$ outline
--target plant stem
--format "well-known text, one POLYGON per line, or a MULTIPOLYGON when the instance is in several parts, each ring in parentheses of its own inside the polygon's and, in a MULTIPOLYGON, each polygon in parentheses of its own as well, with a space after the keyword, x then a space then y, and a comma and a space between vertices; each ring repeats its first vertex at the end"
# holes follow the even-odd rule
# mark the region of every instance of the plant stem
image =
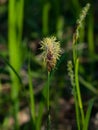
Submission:
POLYGON ((48 79, 47 92, 47 103, 48 115, 47 126, 47 130, 50 130, 50 90, 49 92, 50 86, 50 72, 48 72, 48 79))
POLYGON ((29 57, 28 70, 29 82, 29 86, 30 100, 30 106, 31 114, 33 122, 33 127, 35 127, 35 116, 36 118, 35 111, 35 105, 34 92, 32 82, 31 70, 30 65, 30 59, 31 53, 30 53, 29 57))
MULTIPOLYGON (((48 102, 48 100, 46 101, 47 98, 49 99, 49 97, 47 97, 47 91, 49 93, 49 91, 48 90, 49 88, 48 86, 50 86, 50 81, 52 79, 53 73, 51 73, 51 78, 49 72, 48 75, 49 77, 48 77, 48 81, 45 83, 45 86, 43 88, 42 94, 43 96, 41 100, 39 105, 39 112, 38 112, 38 116, 36 120, 36 130, 40 130, 41 129, 42 117, 44 112, 45 102, 48 102, 47 104, 47 108, 50 108, 48 107, 51 104, 48 102), (47 88, 48 88, 48 89, 47 88), (48 104, 49 104, 49 105, 48 104)), ((50 118, 50 117, 49 117, 50 118)), ((50 120, 50 119, 49 119, 50 120)), ((48 122, 48 121, 47 121, 48 122)), ((47 123, 48 124, 48 123, 47 123)), ((48 126, 48 125, 47 126, 48 126)))
POLYGON ((75 101, 75 105, 76 117, 77 124, 78 130, 80 130, 80 123, 79 112, 78 103, 76 90, 75 85, 73 85, 74 97, 75 101))
POLYGON ((48 92, 47 90, 48 94, 47 96, 47 100, 48 112, 49 110, 49 92, 50 80, 50 72, 48 72, 48 92))
POLYGON ((84 114, 82 102, 80 90, 79 83, 78 73, 79 63, 79 59, 77 57, 75 67, 75 81, 77 94, 79 107, 80 109, 82 120, 82 124, 84 124, 84 114))
MULTIPOLYGON (((18 44, 17 46, 17 41, 16 26, 16 15, 15 6, 16 2, 15 0, 11 1, 13 0, 9 0, 8 9, 8 41, 9 55, 9 59, 10 65, 14 68, 17 73, 19 73, 21 65, 20 55, 19 46, 18 44)), ((12 107, 12 111, 15 122, 14 126, 15 128, 13 129, 18 130, 19 128, 18 122, 18 118, 17 115, 18 117, 19 106, 19 102, 18 97, 20 85, 19 80, 16 75, 13 71, 14 70, 10 69, 10 73, 12 82, 11 90, 11 94, 12 104, 13 102, 12 107)))

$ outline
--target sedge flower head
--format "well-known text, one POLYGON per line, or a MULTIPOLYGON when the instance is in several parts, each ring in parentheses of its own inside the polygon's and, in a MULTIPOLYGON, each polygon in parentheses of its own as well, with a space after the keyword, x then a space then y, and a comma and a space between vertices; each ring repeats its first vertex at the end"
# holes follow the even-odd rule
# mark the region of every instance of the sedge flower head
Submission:
POLYGON ((42 40, 44 41, 41 41, 41 48, 43 51, 43 56, 45 63, 46 61, 47 68, 49 72, 55 67, 58 59, 59 59, 61 50, 60 48, 60 44, 57 40, 56 37, 49 37, 51 38, 47 37, 42 40))

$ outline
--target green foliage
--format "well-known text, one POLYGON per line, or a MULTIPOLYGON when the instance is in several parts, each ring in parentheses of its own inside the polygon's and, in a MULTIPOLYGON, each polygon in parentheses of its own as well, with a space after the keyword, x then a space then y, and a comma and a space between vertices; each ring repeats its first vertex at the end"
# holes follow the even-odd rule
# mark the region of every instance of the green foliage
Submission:
MULTIPOLYGON (((80 32, 79 32, 81 27, 82 27, 83 22, 88 11, 90 5, 88 3, 83 9, 77 22, 77 26, 73 39, 73 61, 74 65, 72 66, 72 63, 70 62, 68 62, 68 73, 70 77, 71 81, 71 85, 73 86, 74 92, 73 90, 74 94, 75 104, 76 110, 76 114, 77 124, 78 130, 88 130, 88 126, 90 118, 91 111, 93 106, 94 100, 94 99, 90 101, 86 114, 86 116, 84 115, 83 104, 83 103, 80 90, 79 81, 79 58, 77 50, 77 45, 79 42, 80 32), (74 66, 74 73, 72 69, 72 68, 74 66)), ((90 90, 95 91, 91 85, 87 84, 86 85, 90 90)), ((84 83, 82 79, 82 81, 84 84, 85 82, 84 80, 84 83)))
MULTIPOLYGON (((0 1, 0 107, 0 130, 29 130, 27 129, 41 130, 43 127, 49 129, 59 129, 59 125, 63 124, 62 122, 63 118, 67 118, 66 113, 67 113, 66 109, 70 108, 74 111, 73 105, 69 107, 71 97, 74 97, 74 103, 76 114, 75 116, 71 115, 74 120, 76 115, 76 122, 78 122, 73 125, 77 125, 77 130, 88 130, 90 126, 91 114, 93 107, 98 108, 95 102, 98 97, 97 64, 98 58, 97 53, 97 28, 96 19, 95 15, 96 15, 97 8, 96 6, 98 2, 94 2, 89 0, 85 1, 73 0, 70 1, 60 0, 8 0, 8 2, 4 1, 0 1), (41 41, 42 37, 52 35, 57 37, 60 41, 62 49, 60 50, 61 56, 56 65, 55 58, 54 60, 55 66, 53 70, 47 74, 46 68, 43 63, 41 55, 41 49, 39 49, 41 45, 41 41), (24 116, 18 117, 25 108, 30 112, 23 112, 28 115, 26 115, 27 121, 22 123, 24 116), (62 102, 66 101, 65 106, 63 103, 63 111, 61 110, 62 104, 58 103, 61 101, 62 102), (77 25, 75 30, 75 26, 76 20, 78 16, 77 25), (82 9, 86 2, 91 2, 88 4, 82 9), (68 65, 66 69, 67 60, 68 61, 68 65), (68 79, 68 75, 70 79, 70 83, 68 79), (85 97, 86 92, 87 101, 85 97), (90 11, 88 12, 89 7, 90 7, 90 11), (73 36, 73 30, 75 31, 73 36), (83 11, 80 13, 81 9, 83 11), (10 120, 12 121, 10 124, 10 120)), ((50 55, 45 54, 48 58, 47 63, 51 62, 50 55)), ((67 125, 68 124, 63 128, 67 130, 67 125)), ((44 48, 47 50, 47 46, 44 48)), ((50 66, 54 66, 53 64, 50 66)), ((69 122, 71 122, 69 118, 69 122)))
POLYGON ((21 87, 19 80, 16 75, 16 73, 13 73, 16 71, 18 74, 20 71, 20 69, 22 65, 22 58, 21 60, 22 53, 21 49, 22 35, 23 16, 23 12, 24 2, 23 0, 15 1, 17 0, 9 0, 8 9, 8 40, 9 56, 9 60, 10 64, 12 67, 11 67, 10 66, 11 81, 12 79, 11 95, 12 101, 14 105, 13 104, 12 111, 14 112, 12 112, 15 119, 15 128, 16 130, 19 129, 17 113, 18 113, 19 108, 18 93, 19 95, 20 85, 21 87), (13 67, 16 70, 14 71, 13 71, 12 66, 13 67))

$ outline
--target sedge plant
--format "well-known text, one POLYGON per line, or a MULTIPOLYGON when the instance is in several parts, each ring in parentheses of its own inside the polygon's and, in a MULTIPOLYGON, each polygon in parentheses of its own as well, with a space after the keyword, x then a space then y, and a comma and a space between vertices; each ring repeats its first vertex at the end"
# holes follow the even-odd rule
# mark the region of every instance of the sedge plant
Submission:
POLYGON ((49 37, 51 38, 46 37, 46 39, 45 37, 41 43, 41 49, 43 50, 43 54, 42 54, 47 67, 47 74, 48 72, 47 77, 48 77, 47 80, 48 78, 48 83, 46 87, 47 87, 47 90, 45 94, 46 94, 45 97, 46 97, 47 107, 48 114, 47 123, 47 130, 50 130, 51 123, 50 114, 50 85, 51 71, 55 68, 58 58, 59 60, 61 50, 60 48, 60 44, 57 40, 56 37, 49 37))
POLYGON ((71 84, 73 87, 73 92, 75 103, 76 116, 77 126, 78 130, 88 130, 88 128, 90 117, 91 112, 94 100, 95 99, 90 100, 86 114, 86 115, 84 114, 83 105, 81 94, 79 83, 79 73, 78 75, 79 69, 79 58, 77 49, 77 45, 79 42, 80 30, 82 26, 82 22, 83 23, 89 9, 90 5, 91 4, 87 4, 83 9, 81 14, 80 15, 79 19, 77 21, 77 27, 73 37, 73 65, 71 60, 70 62, 69 60, 68 65, 68 75, 70 76, 71 84))
POLYGON ((52 77, 51 71, 55 68, 58 58, 59 60, 61 50, 60 49, 60 44, 57 40, 56 37, 51 37, 49 38, 48 37, 44 38, 41 42, 41 49, 43 52, 42 51, 42 56, 47 67, 47 81, 42 92, 43 98, 44 96, 45 100, 41 100, 39 104, 38 117, 36 114, 35 104, 34 91, 32 81, 32 72, 30 66, 30 61, 31 53, 29 53, 29 57, 28 70, 29 86, 30 100, 29 104, 30 102, 30 107, 32 122, 32 128, 36 130, 40 130, 41 128, 42 119, 44 106, 45 106, 45 101, 47 104, 47 109, 48 113, 47 122, 47 130, 50 130, 51 125, 50 112, 50 87, 51 75, 52 77))

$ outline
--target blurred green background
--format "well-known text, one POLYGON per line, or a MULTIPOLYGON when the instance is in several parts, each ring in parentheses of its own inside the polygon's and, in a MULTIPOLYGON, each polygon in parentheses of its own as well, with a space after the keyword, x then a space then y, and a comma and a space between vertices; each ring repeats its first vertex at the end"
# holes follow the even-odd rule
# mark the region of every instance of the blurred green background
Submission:
MULTIPOLYGON (((89 2, 91 6, 84 23, 83 24, 80 33, 80 38, 78 46, 78 51, 80 59, 79 74, 79 78, 81 90, 82 95, 84 104, 84 109, 86 112, 87 105, 89 100, 93 97, 98 98, 98 59, 97 50, 98 52, 98 1, 96 0, 38 0, 0 0, 0 130, 35 130, 34 125, 32 122, 32 111, 30 107, 30 103, 29 99, 33 98, 35 103, 35 108, 37 115, 37 119, 39 126, 37 130, 45 130, 47 113, 45 108, 44 91, 44 87, 46 83, 47 79, 47 71, 44 65, 43 60, 41 56, 40 43, 43 38, 48 36, 56 36, 59 41, 60 41, 62 50, 62 55, 60 59, 57 64, 57 66, 52 78, 50 92, 51 111, 51 115, 52 121, 51 130, 77 130, 76 126, 74 104, 73 93, 72 89, 68 75, 67 68, 67 61, 72 59, 72 42, 73 34, 76 28, 76 22, 80 15, 82 8, 89 2), (30 95, 30 83, 31 82, 34 93, 34 97, 32 97, 33 91, 30 95), (30 82, 29 81, 30 77, 31 78, 30 82)), ((89 130, 95 129, 96 130, 98 129, 98 99, 94 104, 92 112, 90 121, 89 130)))

